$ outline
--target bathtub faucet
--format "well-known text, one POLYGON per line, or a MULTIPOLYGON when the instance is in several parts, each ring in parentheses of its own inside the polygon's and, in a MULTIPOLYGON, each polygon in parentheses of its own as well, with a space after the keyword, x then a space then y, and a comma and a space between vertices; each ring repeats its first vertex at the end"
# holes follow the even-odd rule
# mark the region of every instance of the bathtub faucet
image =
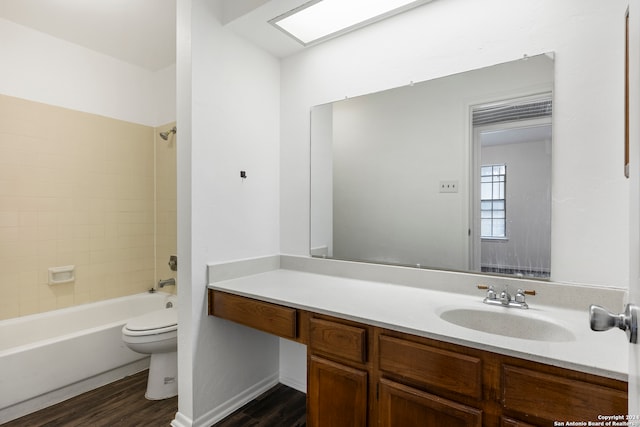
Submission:
POLYGON ((175 286, 176 284, 175 279, 173 278, 169 278, 171 279, 159 280, 158 285, 159 288, 162 288, 166 286, 175 286))

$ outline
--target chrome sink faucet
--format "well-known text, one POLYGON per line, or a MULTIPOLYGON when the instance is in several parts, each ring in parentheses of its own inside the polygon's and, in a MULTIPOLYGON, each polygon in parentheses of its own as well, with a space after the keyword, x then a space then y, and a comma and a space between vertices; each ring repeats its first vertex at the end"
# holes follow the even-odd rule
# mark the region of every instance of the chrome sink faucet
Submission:
POLYGON ((477 285, 478 289, 487 290, 486 296, 483 301, 485 304, 496 305, 500 305, 506 307, 515 307, 523 309, 528 309, 528 305, 526 302, 526 295, 536 295, 536 290, 528 290, 518 289, 514 297, 508 291, 508 287, 499 293, 497 293, 492 285, 489 286, 485 285, 477 285))

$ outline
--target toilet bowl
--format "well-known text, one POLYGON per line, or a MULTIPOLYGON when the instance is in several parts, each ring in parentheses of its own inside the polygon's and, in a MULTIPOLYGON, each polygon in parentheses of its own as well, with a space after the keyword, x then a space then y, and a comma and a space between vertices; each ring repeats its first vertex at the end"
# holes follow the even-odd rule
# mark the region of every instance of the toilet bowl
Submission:
POLYGON ((178 391, 177 376, 177 309, 173 307, 155 311, 130 319, 122 330, 122 340, 132 350, 139 353, 151 355, 147 386, 145 397, 150 400, 157 400, 169 398, 177 395, 178 391))

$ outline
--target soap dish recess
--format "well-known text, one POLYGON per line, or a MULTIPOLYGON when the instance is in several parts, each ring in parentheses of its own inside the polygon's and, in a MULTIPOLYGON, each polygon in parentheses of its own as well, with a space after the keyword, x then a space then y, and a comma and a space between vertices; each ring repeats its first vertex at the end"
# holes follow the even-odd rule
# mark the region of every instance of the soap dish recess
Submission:
POLYGON ((49 285, 54 285, 72 282, 75 280, 75 265, 67 265, 69 266, 52 267, 48 269, 49 274, 48 279, 49 285))

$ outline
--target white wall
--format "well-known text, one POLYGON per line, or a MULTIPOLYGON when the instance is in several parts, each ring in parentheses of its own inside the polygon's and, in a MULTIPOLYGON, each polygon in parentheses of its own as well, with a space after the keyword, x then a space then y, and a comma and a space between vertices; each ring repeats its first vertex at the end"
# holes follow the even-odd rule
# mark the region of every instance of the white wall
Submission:
POLYGON ((410 12, 311 48, 282 61, 282 110, 281 169, 283 173, 281 181, 281 252, 304 255, 309 251, 309 109, 314 105, 420 81, 550 51, 556 52, 553 161, 552 278, 558 281, 625 287, 628 283, 628 184, 622 173, 623 110, 624 18, 627 2, 617 1, 583 0, 519 2, 496 0, 473 2, 462 0, 449 0, 430 3, 410 12))
POLYGON ((176 121, 177 114, 176 113, 177 106, 176 95, 176 65, 174 64, 166 68, 155 72, 152 77, 153 87, 153 104, 152 108, 154 112, 154 126, 161 126, 168 123, 176 121))
POLYGON ((234 399, 261 384, 278 379, 278 338, 206 315, 206 264, 210 263, 279 253, 279 110, 280 68, 277 60, 231 33, 220 25, 221 2, 206 0, 178 0, 178 123, 180 135, 178 151, 178 257, 184 260, 178 272, 180 317, 179 352, 179 413, 175 425, 208 425, 238 401, 234 399), (240 179, 240 170, 246 171, 247 179, 240 179))
POLYGON ((175 120, 175 70, 173 66, 155 73, 111 57, 0 18, 0 55, 3 65, 0 69, 0 92, 7 95, 132 122, 149 126, 156 126, 175 120), (161 110, 157 109, 158 104, 163 106, 161 110))

